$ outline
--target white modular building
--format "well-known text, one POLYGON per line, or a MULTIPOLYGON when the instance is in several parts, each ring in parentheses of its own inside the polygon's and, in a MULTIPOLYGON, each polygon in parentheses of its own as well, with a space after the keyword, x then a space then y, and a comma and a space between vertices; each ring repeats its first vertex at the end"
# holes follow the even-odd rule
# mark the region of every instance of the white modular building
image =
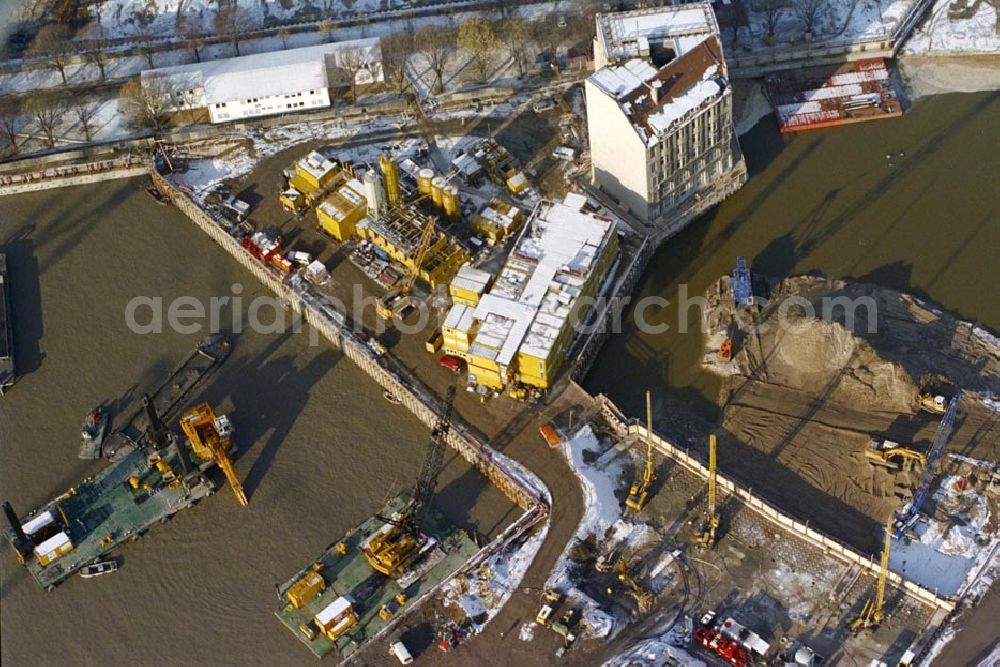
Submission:
POLYGON ((330 107, 330 87, 342 84, 368 85, 384 80, 379 39, 371 38, 238 57, 142 71, 141 80, 145 92, 170 96, 170 110, 207 109, 211 123, 215 123, 326 107, 330 107))

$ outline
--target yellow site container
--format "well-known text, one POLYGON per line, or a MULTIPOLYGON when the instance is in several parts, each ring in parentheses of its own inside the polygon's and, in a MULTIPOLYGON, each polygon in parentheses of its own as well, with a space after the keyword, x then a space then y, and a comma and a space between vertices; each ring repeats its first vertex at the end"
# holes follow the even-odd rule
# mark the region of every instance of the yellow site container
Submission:
POLYGON ((449 185, 444 188, 443 193, 443 206, 446 216, 452 219, 457 219, 461 212, 459 191, 456 185, 449 185))
POLYGON ((443 207, 444 197, 444 188, 447 186, 444 178, 440 176, 436 176, 432 180, 431 198, 435 206, 439 207, 443 207))
POLYGON ((432 193, 432 181, 434 178, 434 170, 427 168, 419 170, 417 179, 418 191, 421 194, 428 195, 432 193))
POLYGON ((400 191, 398 170, 398 166, 394 159, 386 155, 380 156, 380 167, 382 172, 385 185, 388 202, 392 205, 398 204, 400 199, 400 191))
POLYGON ((300 609, 315 597, 325 587, 325 582, 322 576, 314 570, 310 570, 304 577, 295 583, 287 590, 286 595, 289 605, 293 609, 300 609))

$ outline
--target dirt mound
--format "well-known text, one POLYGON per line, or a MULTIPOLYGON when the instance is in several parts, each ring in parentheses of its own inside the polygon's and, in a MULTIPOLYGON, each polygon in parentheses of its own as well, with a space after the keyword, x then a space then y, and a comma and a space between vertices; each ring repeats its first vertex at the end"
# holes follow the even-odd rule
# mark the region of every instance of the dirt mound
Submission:
POLYGON ((997 415, 983 398, 1000 395, 1000 343, 995 336, 906 295, 872 286, 809 276, 769 283, 768 302, 753 316, 754 327, 737 327, 727 280, 720 280, 708 294, 705 368, 725 377, 719 401, 721 406, 720 467, 830 534, 862 548, 877 548, 877 528, 917 484, 919 470, 876 466, 864 456, 871 438, 890 440, 926 453, 941 417, 920 410, 918 396, 925 385, 946 395, 961 394, 958 419, 946 450, 994 462, 998 457, 997 415), (727 361, 718 356, 722 340, 733 338, 733 360, 727 361))

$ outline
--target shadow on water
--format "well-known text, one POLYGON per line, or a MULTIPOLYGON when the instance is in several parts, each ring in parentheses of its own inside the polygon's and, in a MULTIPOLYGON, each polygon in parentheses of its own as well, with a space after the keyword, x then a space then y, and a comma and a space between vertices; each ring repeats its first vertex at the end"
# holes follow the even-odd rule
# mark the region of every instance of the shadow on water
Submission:
POLYGON ((780 278, 787 276, 793 269, 797 263, 799 258, 794 237, 791 233, 786 233, 772 241, 751 260, 750 264, 751 268, 764 271, 770 276, 780 278))
POLYGON ((6 253, 10 285, 12 289, 10 294, 13 319, 12 326, 15 364, 17 376, 24 376, 37 370, 41 365, 44 355, 41 351, 40 342, 44 334, 44 329, 38 259, 37 261, 31 227, 22 227, 0 245, 0 250, 6 253))
MULTIPOLYGON (((338 351, 326 349, 313 355, 302 369, 297 366, 295 360, 301 356, 291 351, 278 354, 282 347, 294 333, 287 332, 278 335, 257 355, 242 361, 224 364, 204 399, 216 405, 227 399, 232 405, 235 421, 238 428, 236 434, 237 443, 244 443, 238 457, 251 454, 244 446, 265 439, 243 481, 247 496, 252 499, 254 492, 272 464, 308 399, 311 387, 336 365, 342 356, 338 351), (256 378, 252 384, 240 380, 247 377, 256 378), (265 395, 258 389, 262 386, 269 387, 265 395)), ((238 354, 238 337, 233 351, 238 354)))
POLYGON ((95 229, 94 220, 100 218, 129 198, 138 194, 140 190, 132 180, 123 180, 113 186, 107 185, 99 189, 92 188, 87 191, 93 195, 88 197, 68 196, 62 199, 57 211, 52 211, 52 198, 45 198, 45 206, 40 206, 37 216, 58 221, 33 235, 40 257, 41 273, 79 245, 95 229), (99 193, 104 196, 92 196, 99 193))
POLYGON ((517 506, 509 503, 510 508, 491 525, 482 525, 472 517, 470 511, 476 506, 476 502, 491 488, 490 482, 475 467, 469 467, 457 453, 449 457, 443 469, 444 474, 453 463, 464 469, 463 473, 436 491, 432 505, 448 518, 449 522, 460 527, 478 539, 483 538, 483 542, 493 537, 513 520, 520 511, 517 506))

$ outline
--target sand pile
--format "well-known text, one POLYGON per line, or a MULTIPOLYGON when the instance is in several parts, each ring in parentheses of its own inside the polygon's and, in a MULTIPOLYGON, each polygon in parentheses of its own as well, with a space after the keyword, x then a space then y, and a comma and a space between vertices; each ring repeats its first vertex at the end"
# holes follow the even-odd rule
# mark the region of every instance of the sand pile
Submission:
POLYGON ((871 286, 808 276, 769 283, 768 302, 756 316, 757 328, 736 330, 728 280, 721 280, 707 293, 705 369, 725 377, 721 394, 720 467, 827 532, 858 547, 877 550, 878 525, 911 493, 919 478, 919 468, 892 469, 871 464, 864 454, 870 439, 891 440, 923 453, 928 450, 941 416, 919 410, 919 394, 924 387, 946 395, 960 394, 959 416, 946 450, 995 462, 998 456, 997 418, 988 397, 1000 395, 1000 341, 993 334, 948 315, 908 295, 871 286), (720 343, 729 336, 734 340, 732 361, 719 360, 720 343))

